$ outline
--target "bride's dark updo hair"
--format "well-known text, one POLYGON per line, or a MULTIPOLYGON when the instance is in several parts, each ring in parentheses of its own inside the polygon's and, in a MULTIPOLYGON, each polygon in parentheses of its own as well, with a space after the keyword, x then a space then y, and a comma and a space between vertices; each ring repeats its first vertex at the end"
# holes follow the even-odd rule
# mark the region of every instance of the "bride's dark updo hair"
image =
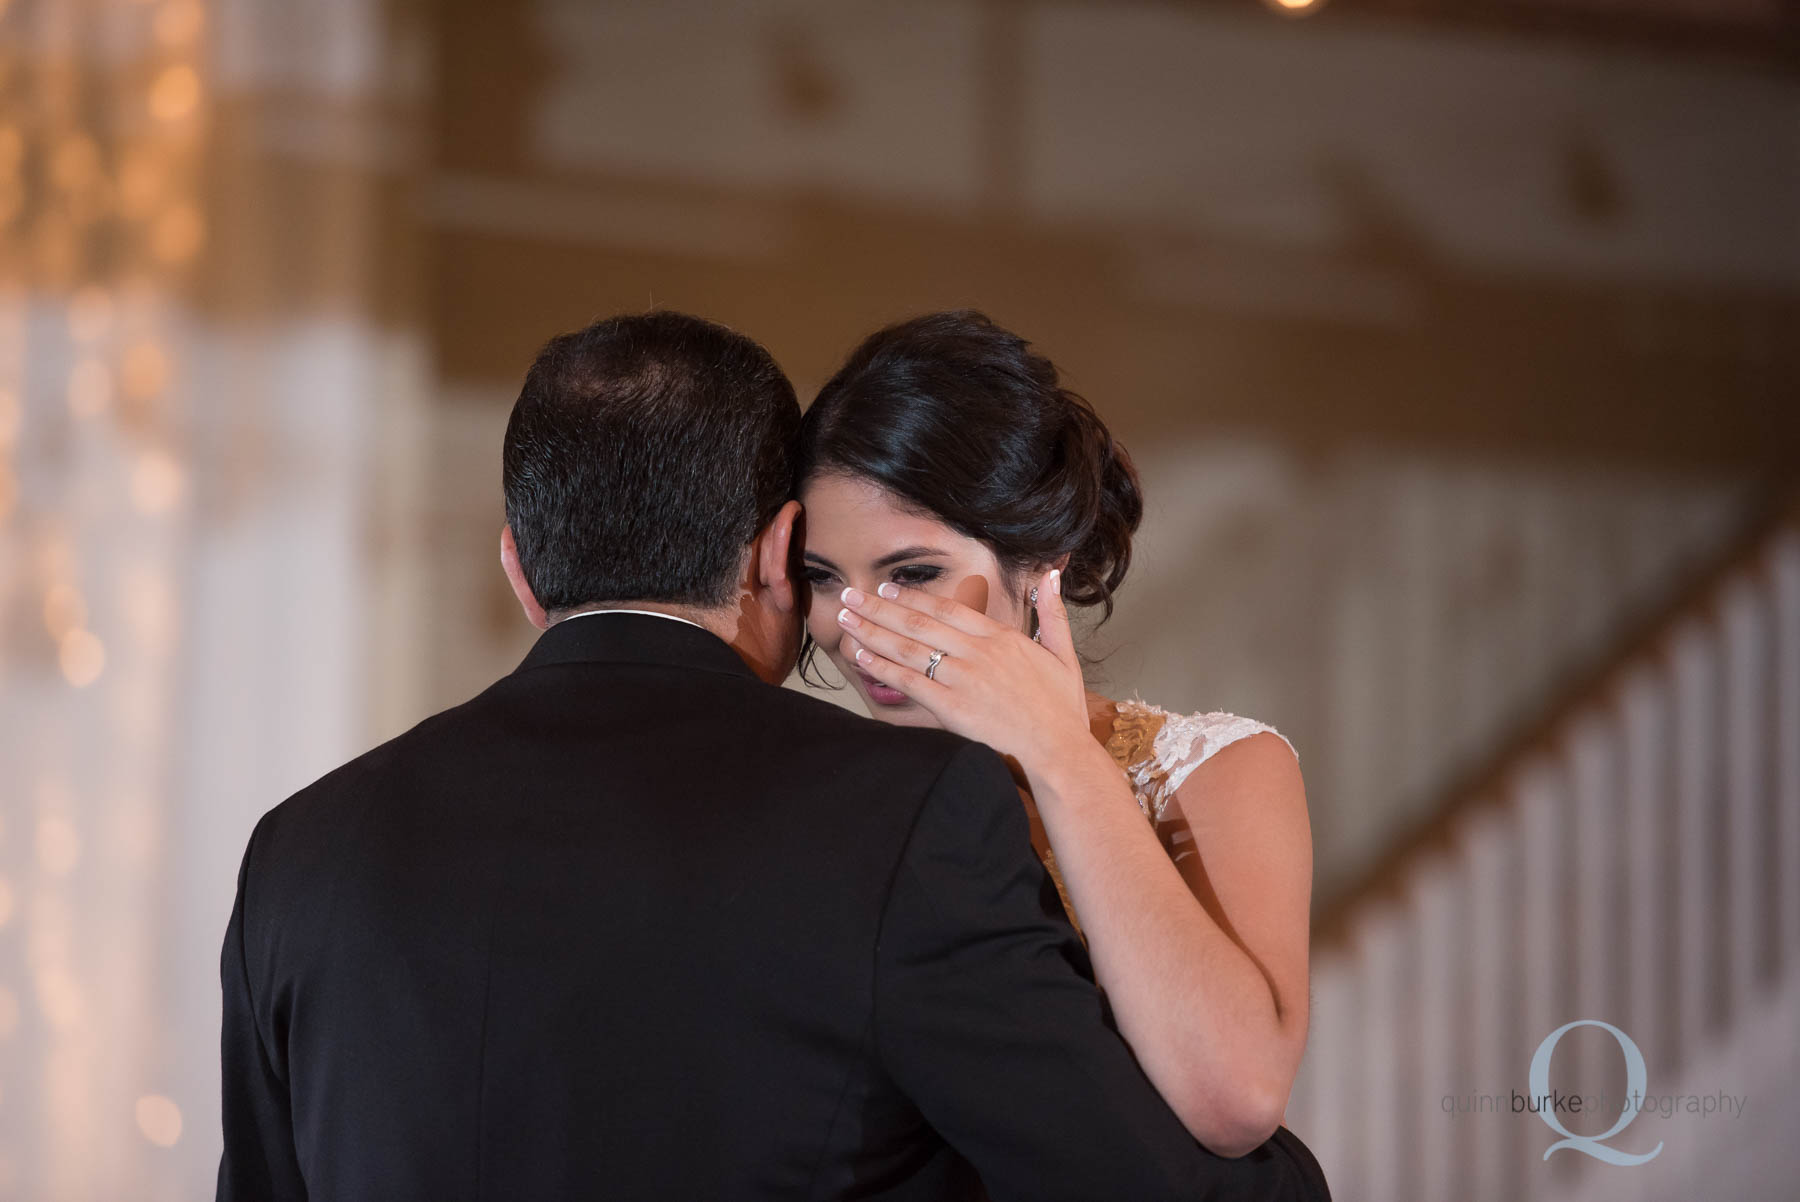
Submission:
POLYGON ((1016 595, 1019 576, 1068 556, 1062 579, 1063 599, 1074 605, 1099 606, 1107 618, 1130 562, 1131 539, 1142 518, 1141 488, 1130 457, 1084 399, 1061 386, 1055 366, 1019 337, 972 309, 930 314, 887 327, 866 339, 823 388, 803 417, 797 466, 799 483, 831 472, 865 480, 992 549, 1016 595))

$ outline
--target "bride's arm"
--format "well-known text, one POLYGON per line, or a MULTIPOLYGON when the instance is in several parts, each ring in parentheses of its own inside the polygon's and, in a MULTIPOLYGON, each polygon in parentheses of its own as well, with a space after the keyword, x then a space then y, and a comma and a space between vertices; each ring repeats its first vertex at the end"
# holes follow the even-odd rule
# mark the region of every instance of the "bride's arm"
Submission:
POLYGON ((1194 1136, 1220 1155, 1239 1156, 1263 1142, 1278 1127, 1303 1052, 1307 1022, 1307 954, 1311 851, 1303 788, 1295 758, 1278 736, 1258 735, 1234 743, 1192 773, 1168 807, 1178 841, 1185 826, 1197 851, 1174 864, 1147 825, 1118 767, 1095 742, 1023 767, 1073 905, 1081 917, 1098 981, 1106 987, 1119 1026, 1152 1081, 1194 1136))
POLYGON ((1097 978, 1106 989, 1120 1029, 1153 1083, 1195 1137, 1221 1155, 1241 1155, 1260 1144, 1278 1126, 1305 1039, 1307 914, 1312 864, 1298 767, 1273 761, 1265 738, 1246 738, 1195 771, 1176 794, 1201 854, 1174 864, 1141 814, 1124 776, 1088 730, 1084 691, 1055 572, 1045 576, 1039 609, 1043 646, 947 599, 908 588, 885 600, 846 590, 840 619, 863 669, 924 705, 949 729, 986 743, 1016 761, 1025 774, 1074 907, 1082 917, 1097 978), (934 648, 947 651, 933 680, 922 674, 934 648))

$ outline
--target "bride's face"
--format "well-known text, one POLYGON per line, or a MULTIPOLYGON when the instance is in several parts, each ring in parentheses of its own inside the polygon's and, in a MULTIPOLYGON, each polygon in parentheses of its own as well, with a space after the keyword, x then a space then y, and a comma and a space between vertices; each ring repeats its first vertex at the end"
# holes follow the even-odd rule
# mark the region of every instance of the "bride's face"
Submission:
POLYGON ((891 494, 866 480, 830 474, 815 477, 801 490, 805 536, 803 576, 812 592, 807 628, 844 679, 857 689, 872 717, 899 725, 938 725, 928 711, 864 673, 846 650, 854 646, 836 620, 842 589, 851 586, 873 596, 879 585, 889 581, 954 598, 1002 622, 1022 629, 1026 621, 1024 600, 1008 594, 1000 565, 988 547, 933 518, 902 507, 891 494))

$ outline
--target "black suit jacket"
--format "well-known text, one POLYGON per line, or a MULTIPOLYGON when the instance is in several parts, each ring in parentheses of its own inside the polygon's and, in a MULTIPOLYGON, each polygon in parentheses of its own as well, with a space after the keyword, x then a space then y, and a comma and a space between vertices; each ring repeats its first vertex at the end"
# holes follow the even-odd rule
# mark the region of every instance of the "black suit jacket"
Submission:
POLYGON ((1152 1089, 1115 1031, 1029 837, 1009 774, 993 751, 941 731, 891 728, 757 680, 728 645, 703 630, 656 616, 610 615, 571 619, 548 630, 518 670, 483 693, 342 767, 266 814, 249 840, 222 957, 224 1138, 219 1199, 430 1200, 858 1198, 935 1199, 973 1196, 978 1172, 995 1199, 1295 1198, 1324 1196, 1310 1157, 1286 1132, 1248 1157, 1225 1161, 1197 1147, 1152 1089))

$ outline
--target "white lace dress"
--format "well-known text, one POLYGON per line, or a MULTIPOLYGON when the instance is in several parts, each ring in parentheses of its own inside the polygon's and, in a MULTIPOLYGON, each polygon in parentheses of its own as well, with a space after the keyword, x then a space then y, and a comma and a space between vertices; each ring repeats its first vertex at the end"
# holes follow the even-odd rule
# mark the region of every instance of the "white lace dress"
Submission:
MULTIPOLYGON (((1164 819, 1170 799, 1196 768, 1229 744, 1263 731, 1275 734, 1299 757, 1291 742, 1276 729, 1264 723, 1224 711, 1176 714, 1136 699, 1118 701, 1112 732, 1104 746, 1126 775, 1139 806, 1176 863, 1194 853, 1191 834, 1182 823, 1164 819)), ((1072 922, 1080 927, 1057 866, 1053 850, 1043 858, 1072 922)))

